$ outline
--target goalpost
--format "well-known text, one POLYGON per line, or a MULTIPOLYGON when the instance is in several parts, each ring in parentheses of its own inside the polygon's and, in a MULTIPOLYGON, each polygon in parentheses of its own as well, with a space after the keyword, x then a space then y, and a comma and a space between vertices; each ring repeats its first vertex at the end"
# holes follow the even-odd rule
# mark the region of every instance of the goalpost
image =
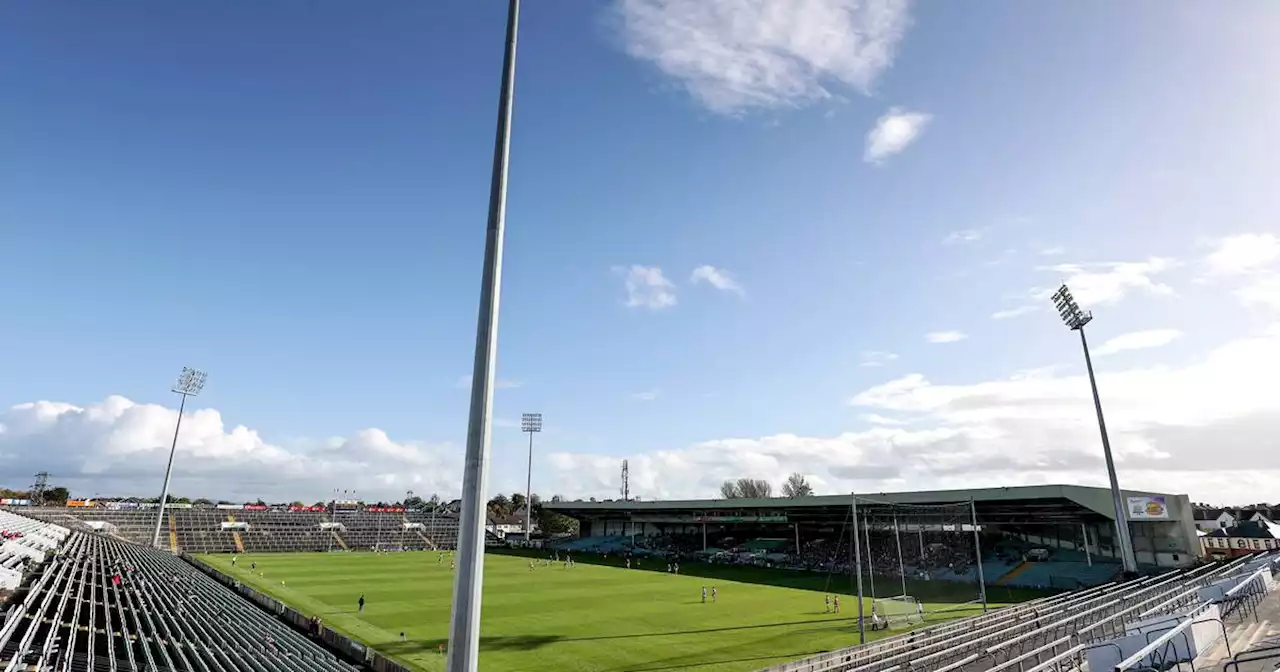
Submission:
POLYGON ((909 595, 900 595, 891 597, 875 599, 872 604, 872 618, 874 629, 909 627, 922 623, 925 619, 924 607, 916 598, 909 595))
POLYGON ((856 584, 860 639, 865 642, 864 631, 913 627, 929 619, 930 614, 986 607, 985 579, 983 575, 980 533, 974 503, 970 501, 935 504, 918 504, 893 501, 893 496, 865 497, 853 495, 850 510, 851 571, 856 584), (863 599, 871 604, 870 613, 865 612, 863 599))

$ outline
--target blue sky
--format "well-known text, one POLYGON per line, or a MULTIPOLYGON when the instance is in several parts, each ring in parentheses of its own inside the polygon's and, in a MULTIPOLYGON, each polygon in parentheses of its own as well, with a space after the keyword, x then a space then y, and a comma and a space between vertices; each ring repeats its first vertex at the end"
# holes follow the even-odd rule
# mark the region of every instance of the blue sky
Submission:
MULTIPOLYGON (((1117 376, 1114 418, 1134 479, 1212 497, 1194 432, 1238 436, 1239 457, 1219 483, 1263 477, 1233 472, 1262 450, 1257 431, 1227 431, 1220 422, 1271 422, 1280 408, 1233 405, 1193 424, 1148 408, 1147 384, 1197 400, 1196 374, 1249 392, 1275 359, 1221 372, 1212 353, 1276 339, 1276 162, 1280 142, 1276 6, 1241 2, 1228 13, 1192 3, 866 3, 826 0, 803 4, 625 0, 587 4, 562 0, 526 4, 520 37, 499 360, 493 486, 509 490, 523 485, 522 410, 544 412, 535 489, 607 497, 620 459, 630 457, 642 496, 712 495, 719 478, 807 473, 826 491, 1045 481, 1100 482, 1077 343, 1046 309, 1043 291, 1066 279, 1098 314, 1093 341, 1146 333, 1099 367, 1117 376), (1057 412, 1033 419, 1008 409, 1045 406, 1046 393, 1057 412), (933 332, 958 332, 964 339, 932 344, 933 332), (958 455, 989 470, 947 466, 958 455), (1018 386, 1032 370, 1045 385, 1018 386), (996 312, 1040 309, 995 320, 996 312)), ((209 369, 204 420, 184 442, 177 488, 310 497, 339 483, 377 494, 458 487, 475 323, 505 2, 12 4, 0 9, 0 276, 6 290, 0 340, 0 476, 18 486, 40 467, 83 489, 155 490, 175 400, 166 387, 183 364, 209 369)))

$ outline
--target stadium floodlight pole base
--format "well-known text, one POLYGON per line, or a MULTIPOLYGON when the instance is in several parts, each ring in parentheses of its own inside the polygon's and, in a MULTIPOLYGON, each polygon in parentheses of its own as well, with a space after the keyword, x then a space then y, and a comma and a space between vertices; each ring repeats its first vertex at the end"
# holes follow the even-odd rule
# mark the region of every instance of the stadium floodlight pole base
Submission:
POLYGON ((452 606, 447 664, 447 672, 478 672, 478 663, 486 515, 484 510, 490 449, 492 402, 498 339, 498 325, 511 121, 513 105, 519 0, 509 0, 501 89, 494 151, 472 381, 466 454, 463 478, 457 564, 452 606))
POLYGON ((1083 324, 1077 330, 1080 335, 1102 442, 1116 519, 1117 542, 1120 547, 1123 568, 1126 574, 1132 576, 1137 574, 1137 565, 1122 493, 1120 489, 1095 377, 1083 324))
POLYGON ((170 485, 172 470, 176 449, 176 443, 180 430, 182 417, 185 409, 185 404, 188 394, 181 393, 180 407, 167 464, 162 490, 158 506, 158 512, 152 542, 152 548, 160 548, 160 536, 165 513, 168 492, 170 485))

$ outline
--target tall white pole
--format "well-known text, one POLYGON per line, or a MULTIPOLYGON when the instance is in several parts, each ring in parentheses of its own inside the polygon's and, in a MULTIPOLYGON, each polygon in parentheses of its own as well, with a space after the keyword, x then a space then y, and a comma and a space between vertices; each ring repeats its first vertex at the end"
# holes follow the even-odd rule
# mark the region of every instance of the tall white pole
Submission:
POLYGON ((165 513, 166 503, 170 485, 172 469, 176 450, 176 442, 179 435, 182 417, 185 409, 185 401, 188 395, 180 392, 181 396, 180 407, 167 464, 162 490, 158 506, 158 512, 152 542, 152 548, 160 548, 160 535, 165 513))
POLYGON ((1084 328, 1082 324, 1078 329, 1081 339, 1102 442, 1116 519, 1117 542, 1120 546, 1122 561, 1125 572, 1132 574, 1137 572, 1136 559, 1129 528, 1126 510, 1119 484, 1104 418, 1084 328))
POLYGON ((208 375, 203 371, 185 366, 170 391, 181 395, 180 407, 170 451, 160 498, 158 505, 157 519, 152 541, 152 546, 158 548, 160 544, 160 533, 164 518, 177 442, 180 430, 182 417, 185 410, 185 401, 188 396, 197 396, 202 390, 208 375))
POLYGON ((1082 311, 1065 284, 1051 297, 1065 324, 1072 330, 1079 331, 1100 432, 1115 514, 1116 542, 1119 545, 1124 571, 1131 576, 1137 573, 1136 559, 1129 528, 1126 506, 1119 485, 1091 359, 1084 327, 1092 321, 1092 314, 1082 311))
POLYGON ((459 558, 453 595, 447 667, 448 672, 478 672, 478 665, 485 531, 484 499, 486 495, 491 433, 491 412, 498 339, 498 326, 511 121, 513 105, 519 0, 509 0, 502 80, 494 152, 472 382, 465 465, 463 477, 458 549, 459 558))

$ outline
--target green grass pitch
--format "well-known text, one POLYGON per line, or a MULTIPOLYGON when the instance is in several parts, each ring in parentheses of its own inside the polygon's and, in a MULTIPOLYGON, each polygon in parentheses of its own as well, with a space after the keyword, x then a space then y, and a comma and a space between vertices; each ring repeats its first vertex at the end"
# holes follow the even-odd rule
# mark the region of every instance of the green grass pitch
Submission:
MULTIPOLYGON (((562 564, 529 568, 529 557, 486 555, 480 668, 496 670, 599 672, 701 670, 713 672, 748 671, 857 643, 856 607, 846 595, 840 614, 824 614, 825 574, 709 565, 684 566, 682 575, 582 562, 567 570, 562 564), (718 588, 717 602, 701 603, 701 587, 718 588)), ((240 555, 234 570, 229 555, 204 556, 200 559, 309 615, 321 615, 325 624, 423 672, 445 669, 439 647, 447 640, 453 579, 449 556, 441 564, 435 552, 406 553, 317 553, 240 555), (363 613, 357 613, 357 599, 363 593, 367 601, 363 613), (255 560, 262 576, 249 570, 255 560)), ((920 597, 930 611, 974 598, 976 586, 935 583, 910 587, 914 593, 933 592, 920 597)), ((833 577, 831 590, 848 590, 848 577, 833 577)), ((661 563, 647 560, 654 570, 661 563)))

